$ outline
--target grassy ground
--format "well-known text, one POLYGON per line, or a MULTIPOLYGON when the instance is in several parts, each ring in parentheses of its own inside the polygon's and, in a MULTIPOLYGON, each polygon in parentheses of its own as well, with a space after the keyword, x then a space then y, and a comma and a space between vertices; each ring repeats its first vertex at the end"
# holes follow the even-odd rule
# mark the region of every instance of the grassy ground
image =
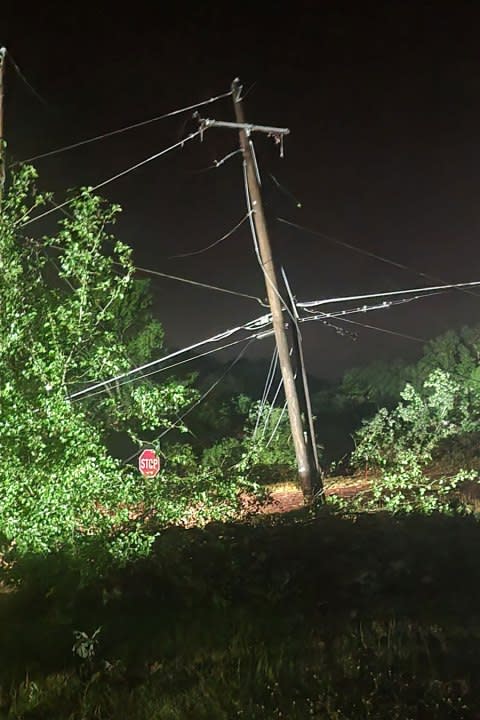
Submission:
POLYGON ((332 720, 363 719, 480 718, 480 566, 478 562, 480 527, 473 518, 417 517, 397 519, 381 514, 344 518, 323 512, 314 518, 302 510, 279 520, 270 516, 255 524, 213 525, 202 531, 173 529, 162 535, 150 559, 85 583, 67 557, 31 558, 17 569, 22 580, 14 587, 6 583, 0 596, 0 718, 176 720, 181 719, 275 718, 332 720))

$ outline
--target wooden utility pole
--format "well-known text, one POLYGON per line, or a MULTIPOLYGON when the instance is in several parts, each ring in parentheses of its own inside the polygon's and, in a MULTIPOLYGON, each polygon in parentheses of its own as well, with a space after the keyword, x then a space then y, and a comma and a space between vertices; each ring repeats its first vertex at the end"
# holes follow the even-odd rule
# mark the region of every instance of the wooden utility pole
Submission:
MULTIPOLYGON (((246 122, 240 93, 241 89, 239 79, 232 82, 232 91, 236 121, 239 131, 240 145, 246 170, 248 190, 256 236, 258 240, 258 250, 264 275, 268 300, 271 310, 273 326, 286 398, 293 441, 295 450, 299 480, 306 502, 310 502, 313 498, 316 470, 312 465, 305 438, 300 408, 290 356, 283 314, 282 301, 278 288, 277 277, 266 222, 256 164, 250 134, 251 130, 263 130, 262 126, 249 126, 246 122)), ((276 133, 274 128, 264 129, 280 139, 288 130, 282 131, 282 134, 276 133)))
POLYGON ((2 203, 5 181, 5 149, 4 126, 4 84, 5 66, 6 48, 1 46, 0 51, 0 207, 2 203))

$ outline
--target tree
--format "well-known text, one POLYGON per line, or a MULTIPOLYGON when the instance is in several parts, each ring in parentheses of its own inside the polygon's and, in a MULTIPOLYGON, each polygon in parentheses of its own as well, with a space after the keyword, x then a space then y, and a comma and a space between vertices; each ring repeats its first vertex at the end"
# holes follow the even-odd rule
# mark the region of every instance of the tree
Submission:
POLYGON ((212 469, 199 467, 187 445, 172 445, 160 479, 146 482, 133 467, 114 457, 110 451, 112 436, 125 433, 140 446, 144 435, 150 440, 173 427, 186 431, 178 416, 199 396, 189 383, 171 379, 160 384, 148 380, 113 384, 77 400, 68 398, 75 391, 122 372, 159 354, 163 337, 161 326, 151 316, 146 286, 135 281, 130 249, 107 231, 120 211, 85 189, 74 196, 56 234, 38 241, 22 234, 22 223, 46 200, 35 191, 36 172, 27 166, 14 175, 0 215, 0 363, 1 386, 0 451, 0 532, 6 543, 20 551, 46 552, 60 548, 78 549, 95 539, 104 543, 111 553, 123 556, 148 549, 152 539, 145 525, 145 516, 154 517, 158 526, 183 519, 195 507, 208 518, 233 509, 237 491, 234 476, 220 482, 212 469))
POLYGON ((437 477, 430 477, 428 467, 443 443, 450 438, 457 438, 480 429, 480 393, 468 393, 465 383, 461 383, 444 370, 436 369, 429 374, 420 391, 411 384, 407 384, 401 394, 401 400, 393 410, 381 409, 357 434, 358 443, 352 458, 353 464, 375 468, 377 472, 373 479, 373 500, 393 511, 407 512, 417 510, 427 511, 448 509, 451 505, 453 490, 463 481, 476 479, 476 472, 458 468, 453 474, 440 473, 437 477))

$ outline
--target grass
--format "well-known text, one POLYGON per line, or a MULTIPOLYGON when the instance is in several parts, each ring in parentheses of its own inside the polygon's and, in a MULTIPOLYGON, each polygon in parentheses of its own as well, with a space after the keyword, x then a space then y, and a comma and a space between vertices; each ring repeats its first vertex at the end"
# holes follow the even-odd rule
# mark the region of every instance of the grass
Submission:
POLYGON ((472 517, 420 517, 396 518, 382 514, 342 518, 323 511, 315 518, 300 510, 281 521, 269 518, 255 524, 212 524, 204 530, 170 529, 159 539, 151 558, 85 582, 77 566, 66 557, 30 558, 17 568, 15 591, 0 595, 0 718, 175 720, 186 718, 212 720, 237 718, 347 720, 480 718, 480 678, 477 671, 480 633, 480 566, 477 561, 480 527, 472 517), (76 631, 83 631, 83 644, 72 653, 76 631))

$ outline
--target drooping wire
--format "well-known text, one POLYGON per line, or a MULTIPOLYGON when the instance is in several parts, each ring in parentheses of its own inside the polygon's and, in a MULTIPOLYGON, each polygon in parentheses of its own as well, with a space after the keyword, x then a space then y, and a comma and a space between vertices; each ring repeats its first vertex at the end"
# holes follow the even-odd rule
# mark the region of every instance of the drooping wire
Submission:
POLYGON ((148 362, 136 367, 99 382, 95 382, 87 387, 69 395, 67 399, 72 400, 90 393, 102 387, 105 388, 110 385, 126 378, 163 363, 173 358, 207 344, 221 341, 242 330, 260 330, 270 323, 270 316, 261 316, 261 317, 242 325, 229 329, 211 337, 193 344, 162 357, 148 362))
MULTIPOLYGON (((283 385, 283 378, 281 378, 278 385, 275 395, 270 406, 268 415, 265 422, 262 438, 264 437, 272 414, 274 406, 281 389, 283 385)), ((284 415, 286 409, 288 405, 288 401, 286 399, 278 419, 273 429, 269 439, 266 444, 266 447, 269 447, 275 436, 277 432, 284 415)), ((295 369, 294 376, 294 380, 296 380, 298 372, 298 369, 295 369)), ((290 356, 294 352, 292 347, 290 350, 290 356)))
POLYGON ((280 377, 279 381, 277 385, 277 388, 271 401, 265 418, 261 437, 264 438, 272 415, 274 406, 280 392, 283 386, 283 377, 280 377))
POLYGON ((48 105, 47 101, 41 96, 28 80, 16 62, 11 53, 8 49, 6 53, 7 57, 10 61, 16 73, 21 80, 30 91, 36 98, 39 102, 46 106, 48 105))
POLYGON ((220 161, 214 160, 213 164, 197 171, 193 174, 198 174, 203 173, 209 171, 213 169, 217 169, 230 159, 243 151, 239 148, 224 156, 220 161))
MULTIPOLYGON (((95 191, 124 176, 154 160, 181 146, 182 148, 188 142, 200 135, 203 131, 198 130, 188 136, 159 152, 152 155, 122 171, 89 188, 91 191, 95 191)), ((20 224, 20 228, 24 227, 53 213, 67 206, 81 196, 78 194, 64 202, 20 224)))
POLYGON ((32 156, 18 162, 26 163, 62 153, 89 144, 141 127, 166 119, 215 102, 231 95, 231 91, 227 92, 198 103, 194 104, 142 121, 131 124, 127 126, 67 145, 50 151, 32 156))
MULTIPOLYGON (((199 359, 232 347, 251 339, 257 339, 257 334, 255 333, 248 336, 232 342, 211 349, 207 351, 187 358, 163 367, 158 368, 147 373, 130 378, 116 384, 115 387, 116 390, 133 382, 143 381, 147 378, 157 374, 162 373, 199 359)), ((84 396, 85 399, 89 399, 105 392, 103 388, 84 396)), ((72 402, 75 402, 81 398, 73 398, 72 402)))
MULTIPOLYGON (((235 296, 257 301, 263 307, 267 307, 267 304, 260 298, 247 293, 209 284, 178 276, 165 273, 152 269, 135 266, 133 271, 144 273, 153 277, 159 277, 176 281, 195 286, 200 287, 235 296)), ((53 200, 49 200, 53 205, 70 219, 73 218, 64 208, 57 204, 53 200)), ((49 244, 50 248, 60 251, 65 250, 60 246, 49 244)), ((112 264, 118 267, 123 267, 122 264, 116 261, 112 261, 112 264)))
POLYGON ((245 293, 228 289, 218 286, 216 286, 201 282, 165 273, 155 270, 136 266, 135 268, 137 271, 145 273, 155 277, 160 277, 173 280, 200 287, 248 299, 254 300, 264 307, 268 307, 266 304, 261 298, 245 293))
POLYGON ((274 439, 277 433, 286 411, 287 407, 287 402, 285 401, 280 414, 274 427, 271 434, 269 439, 266 443, 265 447, 268 448, 274 439))
MULTIPOLYGON (((434 282, 441 282, 448 286, 442 279, 436 276, 416 270, 404 264, 373 252, 369 251, 347 242, 326 234, 306 227, 278 216, 277 220, 282 223, 314 236, 319 237, 337 245, 341 246, 365 256, 414 274, 420 277, 431 280, 434 282)), ((459 285, 455 285, 456 288, 465 293, 478 297, 479 295, 470 291, 459 285)), ((454 287, 452 284, 448 287, 454 287)))
POLYGON ((230 230, 220 238, 203 248, 195 251, 189 252, 172 255, 167 259, 173 259, 180 258, 189 257, 201 254, 211 249, 230 237, 236 230, 242 226, 244 222, 248 219, 250 213, 248 211, 237 224, 230 230))
MULTIPOLYGON (((278 189, 282 192, 291 200, 292 200, 297 208, 302 208, 302 203, 294 196, 292 192, 282 185, 274 175, 270 171, 268 174, 278 189)), ((278 217, 277 220, 281 220, 278 217)))
POLYGON ((261 418, 273 381, 275 375, 278 362, 278 351, 276 345, 275 345, 269 366, 262 396, 258 409, 253 434, 253 438, 255 438, 257 434, 261 418))
POLYGON ((307 432, 310 437, 310 444, 317 474, 320 474, 320 466, 316 441, 313 413, 308 385, 308 379, 303 348, 303 338, 299 323, 299 314, 295 298, 284 267, 281 270, 284 283, 289 300, 289 304, 292 310, 292 314, 295 319, 295 333, 294 338, 296 339, 298 360, 297 358, 297 370, 300 374, 305 404, 305 418, 308 428, 307 432))
MULTIPOLYGON (((186 417, 206 399, 217 386, 221 383, 243 356, 255 338, 245 339, 246 343, 232 362, 227 367, 224 371, 200 397, 196 402, 181 415, 177 419, 173 424, 154 439, 151 444, 157 443, 170 432, 176 428, 179 424, 183 422, 186 417)), ((139 455, 142 449, 140 449, 122 462, 126 464, 139 455)))

